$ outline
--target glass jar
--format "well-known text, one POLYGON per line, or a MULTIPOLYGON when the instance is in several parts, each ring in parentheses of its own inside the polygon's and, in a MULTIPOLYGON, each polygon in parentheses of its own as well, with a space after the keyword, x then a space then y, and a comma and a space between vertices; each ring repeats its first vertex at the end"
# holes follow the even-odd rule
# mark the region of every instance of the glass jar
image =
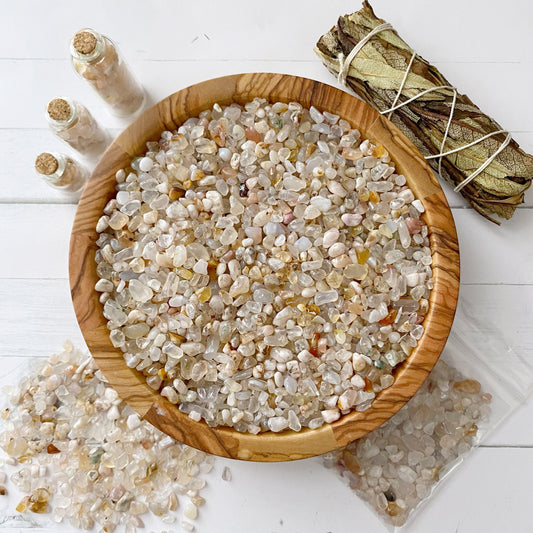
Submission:
POLYGON ((38 155, 35 162, 35 169, 38 175, 46 181, 51 186, 65 193, 70 194, 80 193, 89 177, 89 173, 87 169, 71 158, 63 154, 45 152, 38 155))
POLYGON ((116 46, 108 37, 104 36, 89 28, 85 28, 76 32, 71 41, 70 48, 73 66, 80 76, 87 80, 104 101, 110 106, 110 110, 116 115, 123 117, 132 115, 140 111, 144 103, 145 97, 143 89, 133 76, 128 67, 120 55, 116 46))
POLYGON ((82 104, 65 97, 58 97, 50 101, 47 106, 47 119, 50 127, 57 136, 83 155, 89 157, 94 158, 100 156, 109 144, 110 139, 104 129, 100 127, 90 112, 82 104))

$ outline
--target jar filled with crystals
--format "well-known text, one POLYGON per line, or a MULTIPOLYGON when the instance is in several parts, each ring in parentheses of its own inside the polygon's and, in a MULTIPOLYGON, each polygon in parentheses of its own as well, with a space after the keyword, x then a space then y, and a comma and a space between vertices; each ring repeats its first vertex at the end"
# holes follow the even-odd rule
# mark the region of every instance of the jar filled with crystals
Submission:
POLYGON ((79 194, 90 176, 88 170, 75 160, 63 154, 45 152, 38 155, 35 162, 35 169, 38 175, 46 181, 50 186, 70 195, 79 194))
POLYGON ((132 115, 139 111, 143 106, 145 97, 142 87, 136 80, 121 56, 116 45, 108 38, 89 28, 84 28, 75 33, 70 44, 70 50, 74 68, 82 78, 86 79, 100 96, 110 107, 111 112, 118 116, 124 117, 132 115))
POLYGON ((83 155, 91 158, 99 156, 103 153, 109 144, 110 139, 106 132, 97 122, 87 108, 78 102, 69 99, 65 97, 59 97, 53 99, 48 103, 46 116, 50 127, 57 136, 83 155))

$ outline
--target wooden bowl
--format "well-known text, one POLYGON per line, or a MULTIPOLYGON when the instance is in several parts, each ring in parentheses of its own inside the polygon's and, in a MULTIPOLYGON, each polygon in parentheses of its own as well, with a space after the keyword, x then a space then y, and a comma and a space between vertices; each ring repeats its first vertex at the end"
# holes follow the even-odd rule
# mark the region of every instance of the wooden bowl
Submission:
POLYGON ((402 407, 421 386, 441 354, 451 327, 458 297, 459 279, 459 252, 454 222, 443 192, 431 169, 416 148, 392 123, 366 104, 345 92, 319 82, 299 77, 268 73, 253 73, 228 76, 203 82, 184 89, 164 99, 137 118, 112 144, 99 162, 81 197, 75 218, 70 241, 70 283, 73 302, 79 324, 90 351, 103 373, 122 398, 146 420, 177 440, 210 453, 231 458, 256 461, 281 461, 305 458, 325 453, 346 445, 380 426, 402 407), (429 309, 424 322, 425 331, 418 345, 409 358, 396 369, 394 385, 378 393, 370 409, 362 412, 351 412, 335 422, 314 430, 306 429, 299 432, 244 434, 227 427, 210 428, 205 422, 195 422, 147 385, 142 374, 126 365, 121 351, 111 345, 99 295, 93 288, 98 280, 95 259, 97 234, 95 227, 106 203, 115 196, 115 172, 129 164, 132 158, 146 152, 146 141, 158 141, 162 131, 175 129, 189 117, 194 117, 217 102, 222 105, 246 102, 260 96, 270 101, 297 101, 307 108, 313 106, 339 115, 360 130, 363 137, 383 144, 415 194, 427 209, 423 217, 428 227, 433 260, 434 288, 431 292, 429 309))

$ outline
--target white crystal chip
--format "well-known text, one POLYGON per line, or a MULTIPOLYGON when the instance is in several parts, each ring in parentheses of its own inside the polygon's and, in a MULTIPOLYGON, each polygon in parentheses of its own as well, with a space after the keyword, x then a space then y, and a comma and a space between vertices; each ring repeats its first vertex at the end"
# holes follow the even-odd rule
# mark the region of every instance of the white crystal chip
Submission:
POLYGON ((132 279, 129 283, 128 287, 130 294, 135 301, 141 302, 145 302, 149 300, 153 297, 153 291, 151 288, 135 279, 132 279))
POLYGON ((331 291, 320 292, 315 295, 314 299, 315 305, 319 306, 337 301, 339 296, 337 290, 329 290, 331 291))

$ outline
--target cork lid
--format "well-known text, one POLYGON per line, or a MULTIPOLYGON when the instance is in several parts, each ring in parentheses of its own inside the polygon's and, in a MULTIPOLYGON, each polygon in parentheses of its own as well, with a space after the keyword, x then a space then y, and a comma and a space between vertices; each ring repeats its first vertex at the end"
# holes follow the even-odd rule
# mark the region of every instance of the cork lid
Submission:
POLYGON ((57 170, 59 165, 57 159, 52 154, 44 152, 38 155, 35 162, 35 169, 39 174, 48 175, 54 174, 57 170))
POLYGON ((72 110, 70 105, 65 99, 59 98, 55 98, 49 102, 47 109, 47 113, 52 120, 59 121, 65 121, 69 120, 72 114, 72 110))
POLYGON ((97 40, 94 34, 88 31, 84 30, 80 30, 76 32, 73 38, 72 43, 73 48, 79 53, 83 55, 88 55, 92 53, 95 49, 97 44, 97 40))

